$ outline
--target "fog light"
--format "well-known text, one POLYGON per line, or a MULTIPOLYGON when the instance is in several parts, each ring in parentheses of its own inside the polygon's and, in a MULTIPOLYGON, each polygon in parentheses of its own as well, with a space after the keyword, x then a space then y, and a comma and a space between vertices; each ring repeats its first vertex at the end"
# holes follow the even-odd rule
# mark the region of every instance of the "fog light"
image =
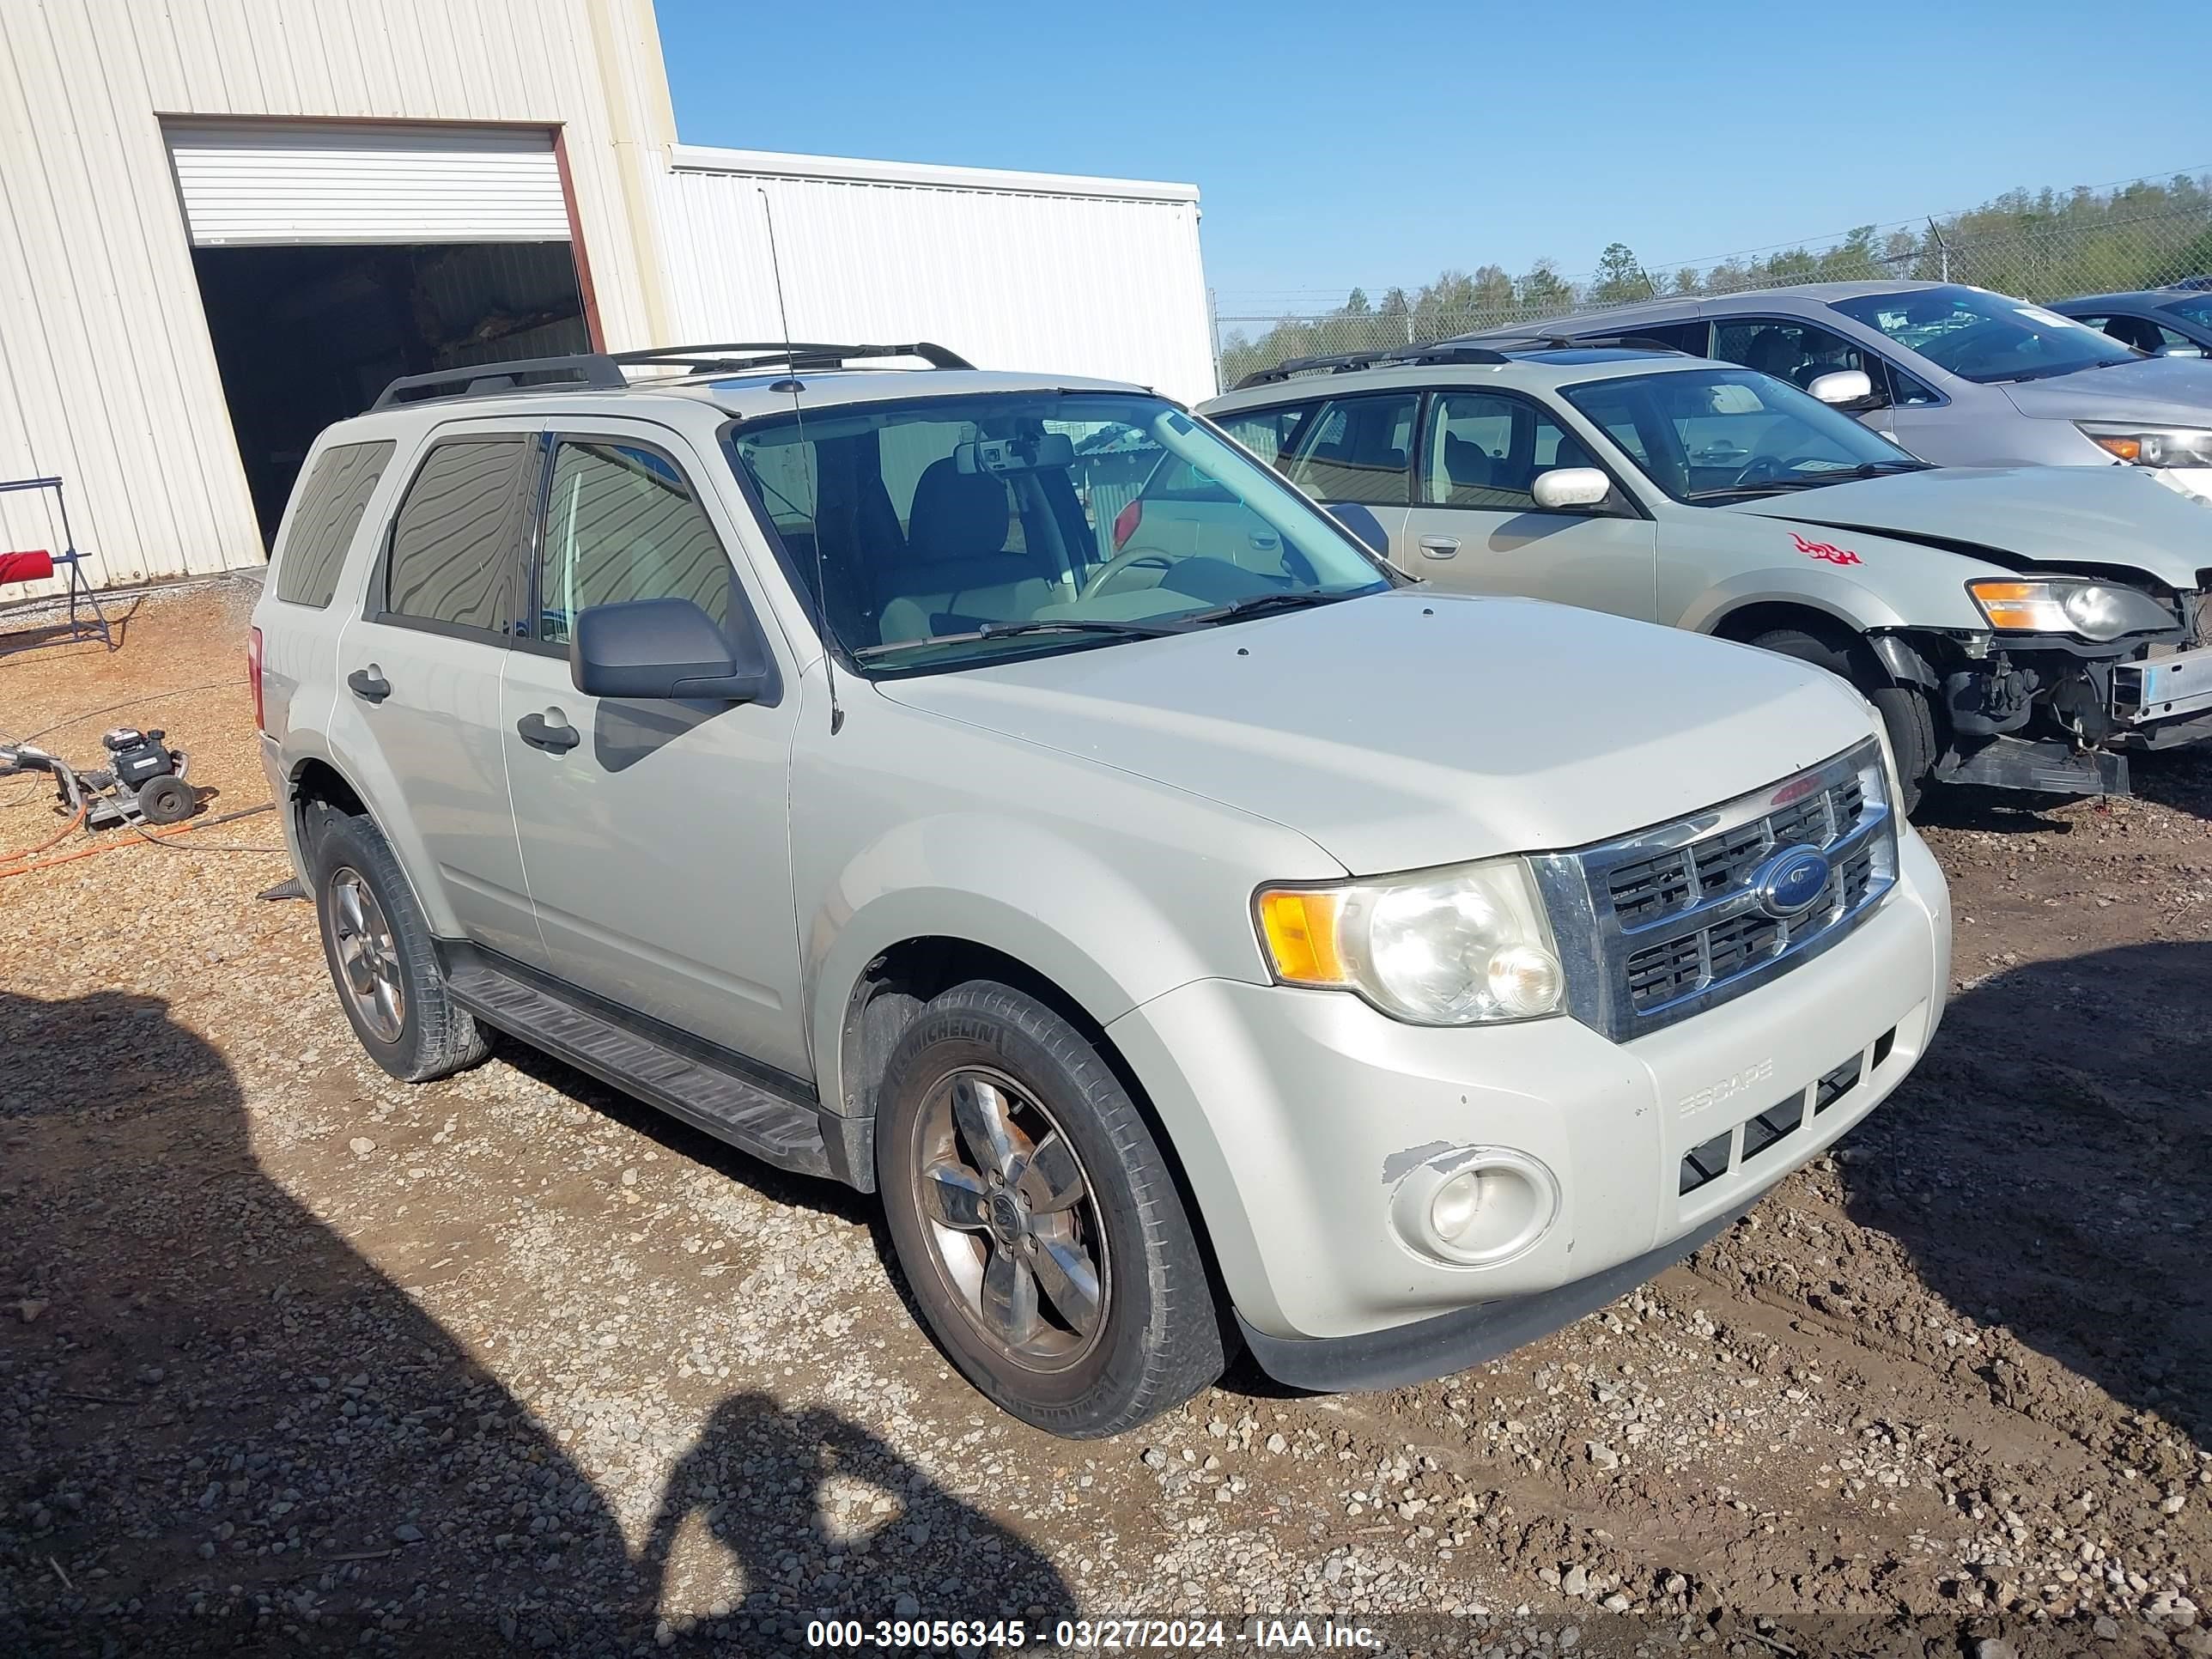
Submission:
POLYGON ((1437 1188, 1430 1204, 1431 1222, 1437 1234, 1447 1243, 1458 1243, 1472 1228, 1478 1218, 1481 1202, 1481 1176, 1470 1170, 1452 1176, 1437 1188))
POLYGON ((1392 1200, 1392 1219, 1399 1237, 1421 1255, 1451 1265, 1488 1266, 1511 1260, 1537 1243, 1560 1213, 1560 1190, 1555 1176, 1540 1160, 1510 1148, 1462 1147, 1431 1158, 1401 1181, 1392 1200))

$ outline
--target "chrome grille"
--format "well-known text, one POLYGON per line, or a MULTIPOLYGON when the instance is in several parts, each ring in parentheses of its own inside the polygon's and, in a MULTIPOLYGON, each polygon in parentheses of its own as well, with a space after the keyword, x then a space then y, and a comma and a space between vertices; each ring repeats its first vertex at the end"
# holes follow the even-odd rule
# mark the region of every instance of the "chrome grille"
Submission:
POLYGON ((1828 947, 1869 915, 1895 881, 1896 838, 1879 744, 1870 740, 1826 763, 1686 819, 1603 844, 1534 860, 1562 947, 1577 959, 1570 974, 1571 1006, 1577 1018, 1620 1040, 1629 1040, 1741 994, 1828 947), (1830 862, 1827 881, 1810 906, 1793 912, 1766 902, 1759 878, 1777 854, 1798 848, 1818 848, 1830 862))

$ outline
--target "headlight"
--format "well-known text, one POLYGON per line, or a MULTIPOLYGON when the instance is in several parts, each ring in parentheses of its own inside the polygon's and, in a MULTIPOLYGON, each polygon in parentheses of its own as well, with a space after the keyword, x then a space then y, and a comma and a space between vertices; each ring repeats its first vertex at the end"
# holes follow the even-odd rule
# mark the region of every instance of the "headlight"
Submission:
POLYGON ((2168 630, 2178 626, 2176 617, 2152 597, 2133 588, 2086 580, 1989 579, 1970 581, 1967 588, 1993 629, 2002 632, 2069 634, 2099 642, 2117 639, 2127 634, 2168 630))
POLYGON ((1528 1018, 1555 1012, 1563 999, 1564 975, 1540 901, 1523 860, 1513 858, 1342 884, 1262 889, 1254 901, 1261 939, 1276 975, 1285 983, 1355 991, 1392 1016, 1419 1024, 1455 1025, 1528 1018))
POLYGON ((2077 428, 2096 445, 2121 461, 2153 468, 2212 467, 2212 428, 2148 428, 2101 422, 2076 422, 2077 428))

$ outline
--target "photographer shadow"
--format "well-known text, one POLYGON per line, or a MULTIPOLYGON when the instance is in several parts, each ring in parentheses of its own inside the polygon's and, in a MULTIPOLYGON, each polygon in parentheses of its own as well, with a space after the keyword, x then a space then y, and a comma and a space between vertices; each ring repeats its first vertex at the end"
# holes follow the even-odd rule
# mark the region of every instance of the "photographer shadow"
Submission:
POLYGON ((243 1091, 222 1054, 153 997, 106 991, 52 1000, 0 990, 0 1401, 14 1405, 0 1447, 0 1654, 335 1652, 376 1641, 379 1651, 629 1652, 650 1638, 652 1606, 610 1504, 533 1416, 408 1293, 266 1173, 255 1152, 243 1091))
POLYGON ((744 1394, 721 1401, 689 1451, 673 1467, 639 1561, 669 1635, 705 1651, 768 1655, 808 1651, 807 1625, 816 1620, 960 1619, 973 1623, 1025 1618, 1031 1627, 1073 1613, 1074 1596, 1044 1555, 936 1483, 868 1431, 830 1410, 787 1411, 763 1394, 744 1394), (742 1576, 741 1593, 729 1582, 732 1562, 742 1576))

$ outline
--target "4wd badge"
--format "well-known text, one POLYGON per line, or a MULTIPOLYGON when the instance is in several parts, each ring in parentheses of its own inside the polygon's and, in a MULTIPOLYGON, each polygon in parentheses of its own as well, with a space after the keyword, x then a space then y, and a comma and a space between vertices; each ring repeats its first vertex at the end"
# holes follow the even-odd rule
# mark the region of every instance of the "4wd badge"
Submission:
POLYGON ((1857 554, 1827 543, 1809 541, 1792 531, 1791 535, 1798 551, 1808 556, 1839 565, 1857 565, 1863 562, 1857 554))

